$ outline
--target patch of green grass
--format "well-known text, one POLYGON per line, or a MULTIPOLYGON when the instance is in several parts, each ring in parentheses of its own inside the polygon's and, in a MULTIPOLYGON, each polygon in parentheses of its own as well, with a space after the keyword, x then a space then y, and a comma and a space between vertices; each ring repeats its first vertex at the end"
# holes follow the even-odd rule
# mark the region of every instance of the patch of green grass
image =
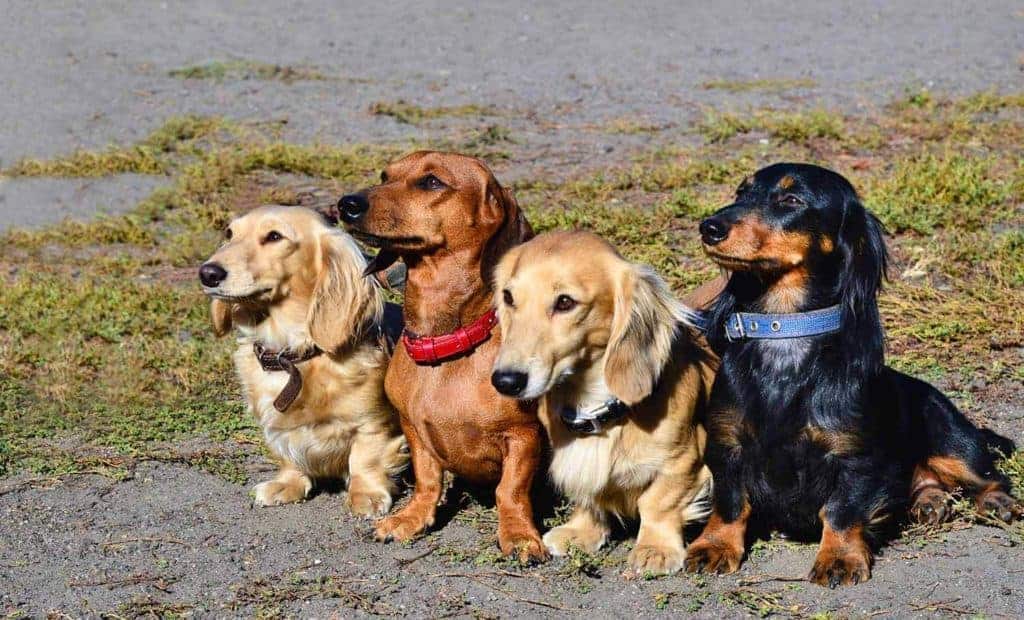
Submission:
POLYGON ((720 600, 727 606, 739 606, 759 617, 764 618, 775 615, 796 615, 800 613, 801 609, 799 605, 785 603, 781 592, 765 592, 749 588, 739 588, 720 594, 720 600))
POLYGON ((207 326, 206 306, 197 290, 138 283, 118 277, 91 276, 68 280, 65 275, 37 271, 20 273, 5 285, 5 303, 0 308, 0 333, 5 346, 0 371, 21 387, 14 395, 5 390, 4 400, 18 400, 19 407, 4 412, 0 424, 13 452, 30 454, 39 441, 72 433, 81 444, 93 443, 125 451, 143 449, 147 444, 201 434, 222 439, 253 430, 253 421, 243 414, 229 359, 231 342, 214 340, 207 326))
POLYGON ((188 115, 169 119, 147 136, 139 145, 154 149, 159 152, 170 153, 182 151, 185 146, 191 145, 194 141, 212 137, 221 132, 238 132, 237 126, 222 118, 188 115))
POLYGON ((757 91, 775 93, 802 88, 811 88, 816 86, 816 82, 808 78, 763 78, 765 79, 742 80, 715 80, 702 83, 701 88, 708 90, 722 90, 732 93, 748 92, 757 91))
POLYGON ((27 158, 19 161, 3 171, 3 175, 34 177, 99 177, 125 173, 148 174, 167 174, 173 169, 175 162, 171 155, 190 152, 197 141, 211 138, 220 133, 239 133, 239 127, 219 117, 182 116, 170 118, 137 144, 126 146, 110 146, 102 150, 78 150, 68 155, 46 160, 27 158))
POLYGON ((998 469, 1009 478, 1011 484, 1017 497, 1024 499, 1024 450, 1018 450, 1007 458, 1002 459, 997 465, 998 469))
MULTIPOLYGON (((0 324, 0 473, 27 470, 48 474, 93 469, 115 473, 125 468, 102 454, 154 458, 163 444, 197 436, 222 441, 240 437, 258 442, 252 423, 243 413, 230 363, 231 342, 214 340, 207 325, 207 304, 190 278, 196 266, 216 246, 223 226, 237 211, 255 203, 297 201, 288 179, 294 174, 335 192, 370 184, 384 164, 413 145, 295 145, 281 140, 273 125, 238 125, 221 119, 173 118, 135 145, 110 148, 124 154, 145 148, 169 176, 169 186, 154 192, 129 215, 0 235, 0 265, 5 287, 0 324)), ((754 111, 724 123, 723 139, 692 149, 664 143, 627 161, 562 178, 543 173, 514 183, 517 197, 537 230, 580 227, 608 237, 629 259, 653 265, 680 292, 718 273, 700 249, 696 228, 701 217, 730 202, 738 181, 761 166, 781 159, 822 163, 847 174, 893 232, 894 278, 880 300, 895 366, 928 379, 981 377, 1002 389, 1024 379, 1013 343, 1024 327, 1024 215, 1017 204, 1024 185, 1024 125, 1016 107, 980 100, 968 103, 936 98, 933 103, 887 109, 886 114, 839 117, 820 111, 754 111), (770 144, 733 138, 752 131, 770 137, 770 144), (901 274, 920 261, 913 276, 901 274)), ((455 137, 449 146, 494 159, 516 144, 506 128, 490 124, 455 137)), ((182 461, 236 481, 246 476, 237 459, 211 454, 182 461)), ((497 562, 492 539, 483 547, 464 552, 463 562, 497 562)), ((492 530, 493 511, 468 509, 464 516, 472 526, 492 530)), ((92 169, 67 156, 43 162, 77 175, 92 169)), ((966 406, 984 408, 984 395, 973 401, 962 396, 966 406)))
POLYGON ((149 174, 165 174, 168 169, 168 164, 161 156, 161 151, 148 146, 139 145, 126 148, 118 148, 112 147, 102 151, 79 150, 67 156, 51 160, 23 159, 2 172, 10 176, 41 177, 98 177, 126 173, 149 174))
POLYGON ((341 606, 368 614, 394 616, 401 611, 376 593, 359 591, 353 585, 357 580, 338 575, 329 575, 311 578, 294 574, 291 578, 257 579, 242 584, 234 588, 234 599, 227 603, 228 608, 235 611, 253 608, 260 617, 278 617, 284 614, 282 604, 313 599, 323 600, 328 599, 336 600, 341 606))
POLYGON ((813 138, 842 139, 844 131, 844 123, 842 117, 838 114, 820 109, 815 109, 806 112, 776 113, 765 115, 759 119, 761 124, 772 137, 785 142, 804 142, 813 138))
POLYGON ((369 107, 370 114, 390 117, 401 123, 417 125, 429 120, 445 117, 483 117, 501 115, 496 107, 474 104, 467 104, 458 106, 424 107, 402 100, 392 102, 375 102, 369 107))
POLYGON ((995 161, 987 157, 974 157, 953 152, 936 153, 922 152, 896 161, 884 175, 876 175, 864 180, 862 185, 867 204, 880 218, 890 232, 899 233, 907 231, 930 234, 940 227, 976 230, 990 222, 1004 220, 1009 214, 1010 183, 995 172, 995 161))
POLYGON ((844 121, 840 115, 821 109, 814 109, 808 111, 790 112, 764 111, 748 116, 742 116, 730 113, 709 112, 698 126, 698 132, 710 143, 724 142, 738 135, 758 131, 766 133, 772 138, 781 142, 803 143, 816 138, 839 140, 844 136, 844 121))
POLYGON ((323 81, 331 78, 313 67, 281 65, 250 60, 225 60, 187 66, 168 71, 171 77, 183 79, 200 79, 220 81, 228 79, 279 81, 287 83, 298 81, 323 81))
POLYGON ((698 132, 710 143, 716 143, 723 142, 740 134, 748 133, 755 126, 751 120, 732 113, 709 112, 698 126, 698 132))
POLYGON ((638 134, 654 133, 662 130, 665 126, 652 123, 642 118, 628 116, 610 119, 604 126, 604 131, 613 134, 633 135, 638 134))
POLYGON ((970 113, 993 113, 1008 108, 1024 108, 1024 93, 1016 93, 1002 94, 993 88, 992 90, 982 91, 957 102, 956 109, 970 113))

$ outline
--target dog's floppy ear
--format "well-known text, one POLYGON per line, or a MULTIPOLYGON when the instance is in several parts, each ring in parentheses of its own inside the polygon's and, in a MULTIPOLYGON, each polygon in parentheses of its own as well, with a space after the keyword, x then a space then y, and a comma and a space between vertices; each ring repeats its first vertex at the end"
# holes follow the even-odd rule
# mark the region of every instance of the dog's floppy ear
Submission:
POLYGON ((838 246, 841 256, 840 279, 838 283, 838 296, 842 305, 844 332, 847 342, 844 348, 853 356, 855 365, 864 362, 866 371, 877 370, 883 361, 884 337, 877 305, 877 295, 887 274, 889 257, 884 238, 884 229, 880 221, 872 214, 866 210, 855 196, 848 198, 844 211, 844 220, 838 236, 838 246))
POLYGON ((227 334, 232 328, 232 324, 233 304, 223 300, 217 299, 213 299, 210 306, 212 323, 215 336, 221 337, 227 334))
POLYGON ((605 381, 612 394, 630 406, 642 401, 654 391, 656 384, 672 353, 674 339, 680 322, 687 313, 686 308, 676 300, 665 282, 649 266, 631 265, 619 275, 615 288, 614 311, 611 334, 604 361, 605 381))
POLYGON ((379 321, 383 310, 383 299, 373 279, 362 277, 367 262, 352 239, 342 231, 331 231, 320 234, 320 264, 308 317, 308 328, 310 337, 319 348, 328 353, 335 353, 345 348, 363 331, 379 321))
POLYGON ((516 202, 511 190, 501 187, 492 175, 488 182, 481 216, 482 222, 499 222, 498 227, 487 242, 483 251, 480 268, 482 280, 487 284, 492 284, 494 268, 507 250, 534 237, 533 230, 516 202))

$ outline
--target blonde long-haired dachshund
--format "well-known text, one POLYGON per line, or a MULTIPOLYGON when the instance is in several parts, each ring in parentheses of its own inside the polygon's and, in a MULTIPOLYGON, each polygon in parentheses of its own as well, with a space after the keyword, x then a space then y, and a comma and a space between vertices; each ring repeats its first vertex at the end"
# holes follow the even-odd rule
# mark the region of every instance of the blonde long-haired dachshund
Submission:
POLYGON ((348 479, 347 504, 354 514, 377 517, 390 509, 394 487, 392 477, 407 463, 405 441, 399 429, 397 414, 384 395, 384 375, 389 357, 383 336, 385 303, 376 281, 361 276, 367 262, 350 236, 329 226, 319 214, 303 207, 260 207, 234 220, 226 229, 224 242, 199 270, 204 292, 212 298, 211 310, 215 332, 222 336, 234 328, 239 338, 234 360, 248 405, 262 429, 268 447, 281 465, 275 479, 255 485, 255 503, 266 506, 299 501, 307 497, 316 479, 348 479))
POLYGON ((542 539, 552 555, 564 555, 574 546, 591 553, 606 543, 611 517, 640 519, 638 539, 628 559, 635 573, 673 573, 685 563, 684 525, 708 514, 711 474, 702 462, 706 436, 697 414, 707 399, 717 363, 698 334, 686 325, 694 317, 651 269, 625 260, 604 239, 586 232, 559 232, 542 235, 509 251, 496 268, 496 298, 502 337, 492 380, 501 393, 526 401, 540 399, 539 415, 552 444, 550 475, 554 485, 576 505, 568 522, 547 532, 542 539))

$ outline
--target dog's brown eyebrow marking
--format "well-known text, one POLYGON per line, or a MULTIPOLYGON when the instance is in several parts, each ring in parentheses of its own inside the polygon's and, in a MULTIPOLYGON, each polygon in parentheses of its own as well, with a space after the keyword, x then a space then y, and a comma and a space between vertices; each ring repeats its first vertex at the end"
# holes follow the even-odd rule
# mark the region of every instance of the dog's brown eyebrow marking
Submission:
POLYGON ((779 181, 777 185, 780 188, 784 190, 790 189, 795 183, 795 179, 789 175, 784 175, 779 181))
POLYGON ((827 254, 831 253, 834 249, 834 244, 831 238, 827 236, 822 236, 819 243, 821 249, 823 253, 827 254))

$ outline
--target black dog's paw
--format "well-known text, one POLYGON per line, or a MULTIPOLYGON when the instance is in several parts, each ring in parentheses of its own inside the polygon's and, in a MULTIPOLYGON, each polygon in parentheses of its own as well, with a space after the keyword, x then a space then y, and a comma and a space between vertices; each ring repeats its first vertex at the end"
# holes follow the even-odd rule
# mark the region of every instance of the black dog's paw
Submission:
POLYGON ((949 504, 951 497, 946 491, 937 487, 931 487, 922 490, 917 496, 909 512, 911 519, 917 523, 934 526, 945 522, 950 516, 949 504))
POLYGON ((1024 516, 1024 508, 1016 499, 1004 492, 999 490, 991 490, 978 495, 977 502, 978 511, 986 515, 991 515, 1005 522, 1010 523, 1024 516))
POLYGON ((742 560, 743 548, 736 549, 732 546, 716 541, 700 537, 687 548, 687 556, 685 564, 687 573, 704 573, 726 574, 735 572, 739 567, 742 560))
POLYGON ((808 576, 808 581, 835 589, 839 585, 853 585, 867 581, 871 575, 870 565, 871 561, 870 555, 866 551, 843 548, 826 549, 822 547, 808 576))

